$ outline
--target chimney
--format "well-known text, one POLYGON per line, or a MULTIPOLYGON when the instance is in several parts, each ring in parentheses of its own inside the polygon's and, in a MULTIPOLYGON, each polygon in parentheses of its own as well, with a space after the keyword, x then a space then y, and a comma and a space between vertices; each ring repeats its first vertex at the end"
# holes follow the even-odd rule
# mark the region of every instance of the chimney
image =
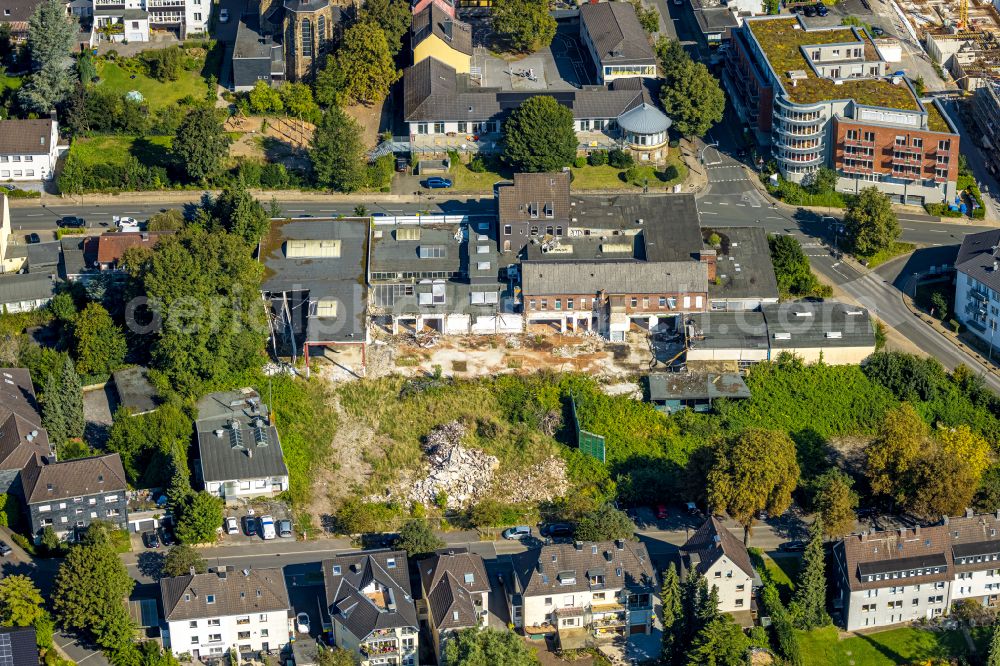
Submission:
POLYGON ((972 508, 967 507, 965 510, 965 516, 966 518, 970 518, 974 516, 975 514, 974 509, 972 508))
POLYGON ((189 573, 191 576, 195 576, 196 574, 196 570, 194 566, 191 566, 189 569, 189 573))
POLYGON ((700 253, 700 262, 706 264, 708 271, 708 281, 714 281, 717 276, 717 252, 713 249, 702 249, 700 253))
MULTIPOLYGON (((914 528, 914 535, 919 537, 920 533, 920 526, 918 523, 914 528)), ((1000 512, 997 513, 1000 514, 1000 512)))
POLYGON ((905 528, 899 528, 898 531, 898 537, 901 539, 905 538, 905 528))
POLYGON ((582 551, 583 547, 583 545, 582 541, 575 541, 574 544, 575 549, 579 551, 582 551))
POLYGON ((946 515, 942 517, 942 524, 944 525, 948 525, 950 520, 949 516, 946 515))
POLYGON ((865 530, 860 533, 860 541, 862 542, 866 542, 868 538, 868 532, 869 531, 865 530))

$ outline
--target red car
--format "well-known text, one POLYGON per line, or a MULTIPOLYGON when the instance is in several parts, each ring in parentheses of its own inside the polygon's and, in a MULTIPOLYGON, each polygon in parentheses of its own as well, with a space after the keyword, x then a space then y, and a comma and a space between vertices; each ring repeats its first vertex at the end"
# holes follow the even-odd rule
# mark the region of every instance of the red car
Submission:
POLYGON ((656 505, 656 513, 657 519, 663 520, 668 518, 668 513, 667 506, 663 504, 656 505))

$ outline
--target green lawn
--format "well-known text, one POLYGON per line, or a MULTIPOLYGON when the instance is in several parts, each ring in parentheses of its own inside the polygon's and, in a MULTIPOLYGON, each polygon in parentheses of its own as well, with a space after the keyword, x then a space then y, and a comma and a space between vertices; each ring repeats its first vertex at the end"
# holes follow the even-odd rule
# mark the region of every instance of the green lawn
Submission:
POLYGON ((182 70, 179 79, 175 81, 161 82, 141 74, 136 74, 134 79, 130 78, 132 74, 113 62, 107 62, 98 65, 98 74, 101 80, 101 86, 123 94, 136 89, 140 92, 152 110, 163 107, 174 105, 181 99, 187 96, 191 96, 200 100, 205 98, 207 90, 207 82, 198 71, 182 70))
POLYGON ((914 628, 902 628, 839 640, 836 627, 827 627, 807 632, 797 631, 804 666, 888 666, 898 664, 909 664, 933 658, 961 657, 969 652, 960 631, 933 632, 914 628))
POLYGON ((482 172, 470 171, 466 163, 453 162, 449 175, 453 182, 453 191, 464 192, 491 192, 494 182, 511 179, 511 175, 506 168, 501 168, 499 172, 489 170, 482 172))
POLYGON ((763 556, 766 568, 775 584, 782 593, 782 598, 786 597, 781 588, 784 588, 789 594, 793 591, 795 586, 794 582, 798 576, 801 563, 801 558, 797 555, 792 554, 788 555, 763 556))
POLYGON ((70 153, 87 165, 102 163, 114 165, 124 165, 128 155, 133 155, 145 166, 166 166, 169 162, 168 153, 172 138, 167 136, 134 137, 117 135, 77 139, 73 142, 70 153))
POLYGON ((895 242, 890 248, 867 257, 859 256, 858 260, 867 260, 869 268, 873 269, 880 265, 885 263, 890 260, 909 253, 915 250, 915 245, 911 243, 901 242, 895 242))

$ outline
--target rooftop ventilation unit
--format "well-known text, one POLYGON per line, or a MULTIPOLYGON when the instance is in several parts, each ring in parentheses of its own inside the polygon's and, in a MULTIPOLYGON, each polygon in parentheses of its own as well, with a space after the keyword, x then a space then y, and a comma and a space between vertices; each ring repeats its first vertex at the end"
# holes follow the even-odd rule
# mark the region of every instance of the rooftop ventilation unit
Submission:
POLYGON ((787 332, 775 332, 772 337, 777 340, 791 340, 791 334, 787 332))
POLYGON ((827 331, 824 336, 828 339, 842 339, 842 331, 827 331))

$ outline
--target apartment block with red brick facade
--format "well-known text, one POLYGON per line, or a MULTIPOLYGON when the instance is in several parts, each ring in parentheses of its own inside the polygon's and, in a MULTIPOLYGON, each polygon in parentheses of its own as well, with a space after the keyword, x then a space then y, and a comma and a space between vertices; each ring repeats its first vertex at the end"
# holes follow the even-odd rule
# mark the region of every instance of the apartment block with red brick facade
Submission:
POLYGON ((775 16, 750 18, 734 33, 723 80, 740 118, 749 125, 760 145, 769 147, 783 177, 792 182, 804 182, 820 167, 830 167, 838 173, 837 190, 852 193, 874 184, 896 202, 916 205, 951 201, 956 196, 959 138, 955 125, 936 101, 921 99, 903 75, 890 71, 888 62, 868 33, 857 27, 808 28, 800 17, 775 16))

